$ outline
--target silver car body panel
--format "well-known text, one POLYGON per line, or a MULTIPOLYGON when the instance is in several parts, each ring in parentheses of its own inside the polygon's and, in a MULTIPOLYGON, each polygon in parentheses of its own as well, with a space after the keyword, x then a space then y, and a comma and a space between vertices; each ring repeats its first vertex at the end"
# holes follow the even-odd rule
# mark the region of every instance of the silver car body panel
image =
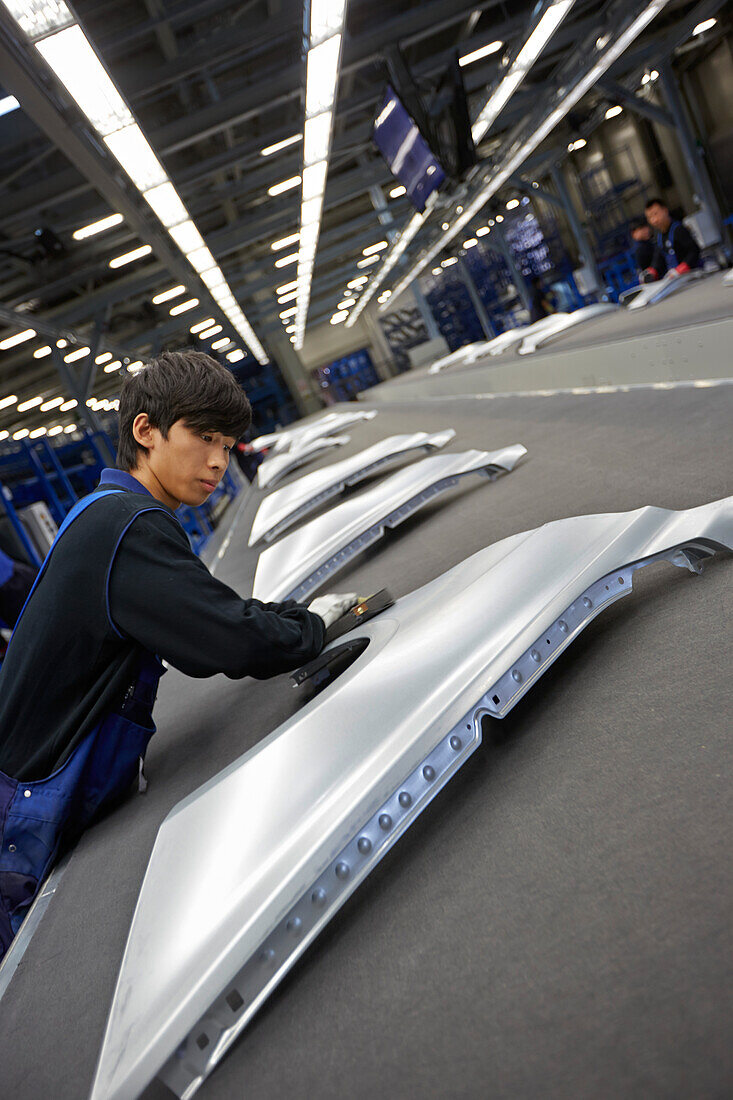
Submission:
POLYGON ((440 432, 430 434, 425 432, 391 436, 346 459, 310 473, 271 493, 261 504, 255 516, 249 540, 250 547, 261 540, 271 541, 294 523, 317 508, 326 501, 342 492, 346 486, 353 485, 376 472, 420 450, 429 451, 442 448, 455 437, 454 429, 446 429, 440 432))
POLYGON ((614 303, 595 303, 568 314, 557 314, 550 318, 545 319, 548 323, 540 330, 530 335, 526 336, 518 350, 520 356, 534 353, 538 348, 560 336, 570 329, 605 314, 618 310, 620 307, 614 303))
POLYGON ((729 286, 733 286, 733 269, 729 270, 723 277, 722 281, 724 285, 729 286))
POLYGON ((329 412, 317 420, 258 437, 251 442, 254 449, 270 448, 273 454, 279 454, 294 447, 300 447, 314 439, 340 431, 350 425, 360 421, 373 419, 378 413, 373 410, 358 410, 351 412, 329 412))
POLYGON ((490 341, 482 341, 462 346, 455 351, 434 361, 429 369, 429 374, 438 373, 453 366, 470 364, 478 358, 485 354, 490 341))
POLYGON ((521 445, 516 444, 491 453, 474 450, 462 453, 433 455, 394 473, 370 489, 330 509, 283 538, 260 553, 253 585, 253 596, 264 601, 279 601, 292 598, 302 602, 329 578, 339 571, 354 557, 383 536, 387 528, 394 528, 438 494, 457 484, 458 479, 473 473, 493 480, 502 473, 511 471, 527 450, 521 445))
POLYGON ((271 489, 296 469, 305 464, 325 451, 349 443, 351 437, 347 435, 331 435, 317 438, 266 459, 258 468, 257 473, 258 486, 263 489, 271 489))
POLYGON ((629 310, 637 310, 653 305, 697 281, 706 273, 702 271, 693 271, 680 275, 668 273, 662 279, 652 283, 643 284, 641 289, 626 307, 629 310))
POLYGON ((532 324, 509 330, 501 334, 493 341, 490 350, 492 356, 500 355, 519 344, 525 339, 541 333, 546 329, 553 326, 560 319, 570 317, 569 313, 559 312, 540 319, 532 324))
POLYGON ((327 648, 363 638, 368 643, 350 667, 258 745, 179 804, 163 822, 150 859, 129 934, 93 1086, 92 1100, 132 1100, 157 1073, 176 1096, 190 1098, 279 981, 357 886, 481 742, 483 719, 504 717, 596 615, 631 590, 634 570, 661 558, 699 573, 701 559, 722 548, 733 549, 733 496, 679 513, 649 506, 627 513, 578 516, 518 534, 485 548, 327 648))

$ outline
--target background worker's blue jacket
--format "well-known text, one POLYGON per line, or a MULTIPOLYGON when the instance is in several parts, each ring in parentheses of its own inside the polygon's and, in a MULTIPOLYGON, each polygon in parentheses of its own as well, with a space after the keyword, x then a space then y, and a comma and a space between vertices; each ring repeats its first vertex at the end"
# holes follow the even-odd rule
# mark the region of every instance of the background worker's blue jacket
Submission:
POLYGON ((0 941, 9 940, 61 846, 74 839, 95 815, 129 788, 154 727, 150 715, 160 668, 156 655, 190 675, 271 676, 291 669, 320 652, 325 632, 322 619, 292 602, 268 605, 240 598, 232 589, 216 580, 192 550, 174 514, 157 501, 130 474, 106 470, 99 487, 103 499, 85 498, 82 511, 62 535, 46 563, 14 633, 0 675, 0 941), (39 828, 32 811, 43 799, 54 808, 42 816, 44 828, 39 828), (18 828, 22 833, 24 816, 36 823, 25 829, 26 851, 18 843, 18 828), (54 818, 60 799, 64 804, 61 821, 54 818))

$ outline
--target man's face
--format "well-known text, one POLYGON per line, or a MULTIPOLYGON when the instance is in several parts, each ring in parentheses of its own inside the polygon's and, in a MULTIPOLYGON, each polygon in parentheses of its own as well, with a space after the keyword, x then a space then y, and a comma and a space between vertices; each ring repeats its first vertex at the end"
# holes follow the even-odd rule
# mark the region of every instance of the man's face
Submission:
POLYGON ((234 438, 214 431, 197 432, 186 426, 184 420, 177 420, 170 429, 166 440, 158 429, 148 427, 146 433, 139 441, 146 447, 146 456, 138 467, 144 471, 146 479, 154 479, 154 494, 174 509, 180 502, 194 507, 203 504, 226 472, 231 450, 236 442, 234 438), (160 487, 160 496, 155 490, 160 487))
POLYGON ((671 220, 668 208, 661 204, 657 203, 653 203, 645 211, 647 220, 652 227, 658 231, 665 232, 669 227, 671 220))

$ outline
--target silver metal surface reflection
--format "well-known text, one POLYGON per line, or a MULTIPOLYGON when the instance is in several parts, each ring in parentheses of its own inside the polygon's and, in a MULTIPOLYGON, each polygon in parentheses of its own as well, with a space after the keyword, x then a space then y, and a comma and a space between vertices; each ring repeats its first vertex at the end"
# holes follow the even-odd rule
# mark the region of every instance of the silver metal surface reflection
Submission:
POLYGON ((462 453, 433 455, 391 475, 372 488, 330 509, 260 553, 253 588, 253 596, 264 601, 279 601, 292 598, 302 602, 322 584, 340 570, 355 556, 382 537, 386 528, 394 528, 433 498, 456 484, 459 479, 473 473, 493 480, 501 473, 511 471, 527 450, 521 445, 517 444, 490 453, 474 450, 462 453))
POLYGON ((679 275, 669 271, 661 280, 643 285, 638 293, 634 295, 626 308, 630 310, 636 310, 648 307, 685 288, 700 279, 705 273, 701 271, 693 271, 679 275))
POLYGON ((342 461, 312 472, 273 492, 262 502, 255 516, 249 540, 250 547, 262 539, 269 542, 294 523, 317 508, 323 503, 342 492, 345 487, 355 484, 374 473, 420 450, 430 451, 442 448, 456 436, 453 428, 431 434, 424 432, 391 436, 342 461))
POLYGON ((551 318, 547 318, 548 324, 523 340, 518 350, 520 355, 525 355, 533 353, 540 347, 563 334, 570 329, 600 316, 617 310, 621 307, 614 303, 596 303, 567 314, 556 314, 551 318))
POLYGON ((373 410, 357 410, 346 412, 330 412, 315 420, 261 436, 252 441, 252 446, 257 449, 270 447, 273 455, 283 453, 291 448, 303 446, 314 439, 340 431, 349 425, 376 417, 377 412, 373 410))
POLYGON ((258 467, 257 474, 258 486, 263 489, 270 489, 274 487, 292 472, 327 450, 342 446, 350 442, 350 436, 346 435, 319 437, 267 459, 258 467))
POLYGON ((161 826, 145 876, 121 966, 93 1088, 92 1100, 132 1100, 157 1073, 177 1097, 191 1097, 275 986, 347 898, 481 742, 483 719, 504 717, 596 615, 631 590, 634 570, 661 558, 699 573, 701 560, 722 548, 733 549, 733 496, 680 513, 647 506, 631 512, 573 517, 517 534, 484 549, 333 644, 365 638, 367 646, 348 669, 267 738, 177 806, 161 826))

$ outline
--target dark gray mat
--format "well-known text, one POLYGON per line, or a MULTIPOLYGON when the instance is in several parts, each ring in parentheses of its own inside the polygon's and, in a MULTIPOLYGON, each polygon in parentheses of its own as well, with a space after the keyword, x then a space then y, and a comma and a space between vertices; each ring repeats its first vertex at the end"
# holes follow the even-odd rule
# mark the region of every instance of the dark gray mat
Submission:
MULTIPOLYGON (((337 916, 200 1091, 201 1097, 230 1098, 453 1097, 724 1097, 732 1090, 730 846, 731 620, 733 562, 729 556, 710 562, 701 578, 663 564, 637 573, 633 594, 597 618, 507 719, 490 724, 482 747, 337 916)), ((352 428, 348 454, 394 431, 455 427, 454 450, 522 442, 530 449, 526 463, 494 484, 466 483, 398 528, 329 586, 366 592, 388 585, 397 596, 421 585, 490 542, 563 516, 644 506, 689 507, 733 493, 733 394, 723 388, 435 403, 391 406, 372 422, 352 428)), ((132 911, 159 823, 174 804, 284 720, 299 704, 289 681, 194 681, 170 671, 162 682, 148 766, 151 787, 83 838, 0 1006, 0 1096, 21 1100, 82 1098, 89 1088, 132 911)), ((257 560, 245 542, 259 494, 251 494, 217 574, 246 595, 257 560)), ((146 1091, 147 1100, 167 1094, 156 1084, 146 1091)))

